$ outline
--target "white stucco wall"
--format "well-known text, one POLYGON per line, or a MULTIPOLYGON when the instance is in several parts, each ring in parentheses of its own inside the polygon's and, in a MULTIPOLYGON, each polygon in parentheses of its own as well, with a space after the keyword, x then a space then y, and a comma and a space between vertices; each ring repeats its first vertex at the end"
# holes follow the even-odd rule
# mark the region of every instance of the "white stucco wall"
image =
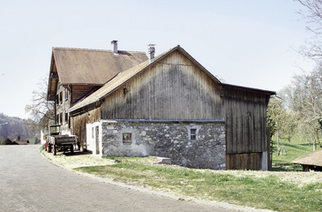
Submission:
POLYGON ((91 154, 102 156, 102 123, 100 122, 93 122, 95 123, 90 123, 86 125, 86 134, 87 150, 91 151, 93 153, 91 154), (96 127, 98 127, 99 131, 98 140, 99 138, 99 154, 96 153, 97 148, 96 143, 96 127))

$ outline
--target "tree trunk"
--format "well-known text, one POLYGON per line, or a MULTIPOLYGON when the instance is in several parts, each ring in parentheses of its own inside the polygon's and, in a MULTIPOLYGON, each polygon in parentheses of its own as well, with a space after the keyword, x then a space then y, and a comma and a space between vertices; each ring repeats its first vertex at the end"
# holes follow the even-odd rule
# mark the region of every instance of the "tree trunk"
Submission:
POLYGON ((313 133, 315 133, 314 137, 313 150, 314 152, 316 149, 318 143, 320 147, 321 146, 319 138, 319 130, 315 130, 315 132, 313 133))
POLYGON ((277 153, 278 157, 280 154, 280 150, 279 137, 279 131, 277 128, 277 153))

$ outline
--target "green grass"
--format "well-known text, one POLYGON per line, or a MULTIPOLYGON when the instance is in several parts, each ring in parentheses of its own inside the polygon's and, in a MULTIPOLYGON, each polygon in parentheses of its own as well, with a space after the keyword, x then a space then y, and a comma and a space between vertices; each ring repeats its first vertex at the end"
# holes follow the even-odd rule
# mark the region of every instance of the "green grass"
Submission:
MULTIPOLYGON (((276 176, 260 177, 255 177, 244 174, 239 175, 235 172, 225 171, 218 172, 207 170, 198 170, 175 166, 170 166, 154 164, 156 158, 150 157, 143 158, 129 157, 109 157, 114 160, 117 164, 109 166, 87 167, 76 169, 80 171, 104 177, 114 178, 115 180, 133 184, 144 185, 156 190, 173 193, 179 196, 187 196, 201 199, 218 201, 258 208, 280 211, 322 211, 322 183, 313 183, 300 186, 290 182, 283 181, 276 176)), ((281 139, 280 146, 283 151, 278 156, 276 151, 273 155, 273 171, 289 171, 292 178, 292 171, 302 171, 302 166, 291 163, 294 159, 312 153, 312 146, 297 136, 291 142, 281 139)), ((239 173, 248 173, 242 171, 239 173)))
MULTIPOLYGON (((282 150, 283 150, 279 156, 278 157, 277 152, 276 137, 275 140, 275 144, 274 146, 275 150, 273 154, 273 165, 272 170, 275 171, 301 171, 302 167, 301 166, 297 164, 293 164, 292 161, 297 158, 303 156, 313 153, 313 147, 306 141, 302 139, 298 136, 295 136, 290 142, 286 141, 288 140, 280 139, 280 146, 282 150)), ((319 151, 319 149, 321 148, 317 147, 319 151)))
POLYGON ((175 166, 170 166, 153 164, 154 158, 150 158, 112 157, 118 161, 115 165, 108 166, 90 167, 79 168, 76 170, 97 175, 103 177, 111 177, 119 181, 144 185, 156 190, 169 191, 178 195, 188 196, 208 200, 220 201, 257 208, 261 208, 282 211, 322 211, 321 200, 322 183, 307 184, 306 186, 300 187, 294 184, 283 182, 276 177, 272 176, 260 178, 245 176, 238 176, 234 175, 229 172, 216 172, 208 170, 198 170, 175 166))

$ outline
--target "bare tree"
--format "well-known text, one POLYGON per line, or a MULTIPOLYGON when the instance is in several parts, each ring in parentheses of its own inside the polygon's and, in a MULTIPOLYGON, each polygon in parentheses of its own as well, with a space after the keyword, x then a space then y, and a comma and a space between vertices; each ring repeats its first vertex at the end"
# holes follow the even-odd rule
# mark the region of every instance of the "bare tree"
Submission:
POLYGON ((41 128, 45 128, 50 120, 54 120, 55 116, 54 115, 54 103, 52 102, 48 102, 47 99, 47 89, 48 85, 47 78, 44 78, 38 85, 38 89, 33 91, 33 95, 31 104, 25 106, 25 111, 30 114, 32 120, 36 123, 37 123, 37 126, 41 128))
POLYGON ((322 56, 322 48, 321 44, 322 38, 321 40, 322 32, 322 0, 294 0, 296 1, 303 5, 305 10, 300 10, 299 12, 306 21, 307 25, 307 29, 313 33, 314 37, 309 42, 308 40, 306 44, 303 48, 303 54, 313 59, 317 59, 320 60, 322 56))
POLYGON ((322 116, 322 67, 320 64, 314 71, 309 74, 304 74, 295 76, 293 81, 291 85, 286 88, 287 91, 285 96, 288 100, 290 108, 295 112, 299 114, 298 128, 302 133, 306 139, 310 139, 313 143, 313 148, 315 151, 317 143, 318 145, 319 143, 322 149, 322 145, 320 140, 322 132, 321 122, 322 116))
POLYGON ((292 137, 295 133, 297 114, 292 111, 293 110, 287 109, 284 105, 284 101, 282 98, 276 97, 272 97, 274 98, 271 98, 268 105, 268 109, 267 113, 268 117, 267 121, 268 129, 267 129, 270 133, 267 138, 271 138, 274 135, 276 135, 277 145, 277 155, 280 155, 281 148, 280 147, 280 138, 286 139, 290 142, 292 137))

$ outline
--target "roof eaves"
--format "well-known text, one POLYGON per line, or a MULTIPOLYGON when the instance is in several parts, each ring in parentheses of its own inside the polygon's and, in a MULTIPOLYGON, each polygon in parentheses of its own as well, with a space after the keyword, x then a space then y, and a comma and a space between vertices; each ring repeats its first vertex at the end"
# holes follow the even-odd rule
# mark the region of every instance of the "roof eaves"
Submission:
POLYGON ((85 104, 86 105, 81 105, 75 108, 73 108, 73 107, 68 110, 68 112, 75 112, 82 108, 89 106, 99 101, 99 99, 96 99, 90 102, 85 104))
POLYGON ((250 90, 256 92, 266 93, 270 95, 276 95, 276 92, 274 91, 265 90, 256 88, 247 87, 243 86, 235 85, 224 83, 222 83, 223 86, 236 88, 241 89, 250 90))
MULTIPOLYGON (((132 76, 128 79, 124 81, 117 86, 115 88, 104 95, 93 100, 92 101, 85 104, 79 106, 75 108, 72 107, 69 111, 69 112, 73 112, 97 102, 102 100, 108 96, 112 93, 117 90, 132 79, 139 75, 141 73, 149 67, 154 62, 152 62, 147 65, 148 66, 142 67, 142 68, 139 72, 132 76)), ((106 84, 110 82, 117 77, 118 73, 115 77, 107 82, 106 83, 106 84)), ((142 65, 142 63, 136 66, 129 69, 127 70, 129 70, 138 66, 142 65)), ((145 63, 144 61, 143 63, 145 63)))
POLYGON ((54 53, 52 50, 52 53, 50 67, 48 80, 47 95, 47 101, 50 101, 51 98, 49 96, 51 84, 51 73, 53 72, 54 60, 54 53))
MULTIPOLYGON (((146 70, 151 67, 155 64, 157 63, 164 58, 179 48, 182 48, 179 45, 175 47, 157 57, 151 62, 147 64, 148 65, 142 67, 140 71, 139 71, 128 79, 120 84, 112 90, 98 99, 96 102, 101 100, 105 98, 115 91, 117 90, 125 84, 127 83, 134 78, 139 75, 146 70)), ((137 65, 138 66, 142 65, 142 63, 137 65)), ((132 69, 132 68, 128 69, 128 70, 132 69)), ((147 61, 143 62, 144 63, 147 61)), ((134 68, 136 67, 132 67, 134 68)))

